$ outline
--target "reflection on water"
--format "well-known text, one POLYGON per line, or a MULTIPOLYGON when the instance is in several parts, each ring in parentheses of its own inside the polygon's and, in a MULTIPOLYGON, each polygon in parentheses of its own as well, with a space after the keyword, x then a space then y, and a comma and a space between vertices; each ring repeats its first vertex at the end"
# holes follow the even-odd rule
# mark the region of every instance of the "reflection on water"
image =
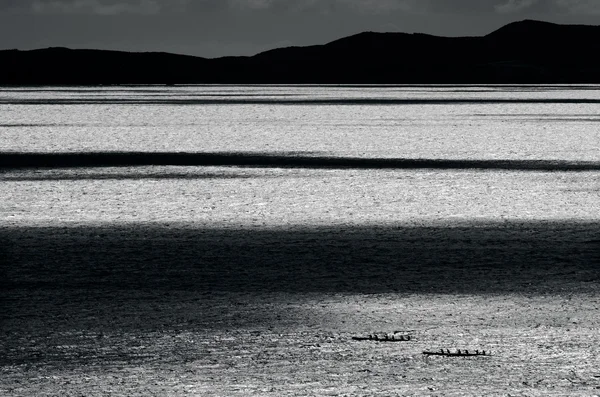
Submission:
POLYGON ((515 220, 563 219, 597 220, 600 214, 599 133, 596 104, 587 102, 600 100, 600 86, 580 86, 216 86, 0 89, 2 124, 0 130, 0 161, 4 168, 0 176, 5 188, 0 191, 0 209, 4 222, 12 225, 89 223, 182 222, 205 225, 337 225, 450 223, 460 219, 515 220), (267 101, 261 104, 234 104, 238 100, 267 101), (304 101, 302 105, 280 104, 282 100, 304 101), (22 105, 28 101, 38 101, 55 105, 22 105), (210 105, 190 104, 200 99, 215 102, 210 105), (172 100, 186 100, 189 106, 174 105, 172 100), (305 101, 329 101, 328 107, 305 101), (57 105, 61 100, 79 103, 57 105), (139 104, 120 104, 121 99, 139 104))
POLYGON ((191 393, 229 395, 280 394, 302 384, 301 394, 322 393, 324 381, 338 394, 356 394, 358 388, 340 389, 340 382, 372 386, 383 394, 426 390, 434 375, 441 385, 454 385, 458 394, 486 394, 475 381, 472 361, 453 362, 448 372, 416 359, 423 349, 458 346, 493 349, 495 357, 478 369, 494 375, 489 394, 516 384, 531 390, 523 379, 550 379, 558 383, 542 385, 548 393, 573 394, 575 376, 591 390, 597 362, 600 208, 599 136, 597 118, 598 86, 380 87, 204 87, 152 87, 0 89, 0 303, 0 365, 4 375, 0 393, 52 394, 68 391, 97 394, 156 394, 192 384, 191 393), (401 348, 350 344, 352 334, 416 328, 417 343, 401 348), (283 99, 328 101, 329 105, 277 103, 283 99), (247 100, 265 103, 233 104, 230 98, 247 100))
POLYGON ((92 151, 161 152, 316 152, 335 156, 446 159, 545 159, 583 161, 598 161, 600 139, 597 127, 597 102, 600 98, 598 86, 466 86, 461 87, 393 86, 221 86, 72 88, 40 89, 0 89, 0 105, 3 117, 0 129, 0 152, 88 152, 92 151))
POLYGON ((12 171, 1 174, 3 188, 0 192, 0 211, 4 224, 17 225, 45 224, 49 225, 121 223, 174 222, 201 225, 250 225, 257 226, 296 225, 348 225, 450 223, 460 220, 484 219, 491 220, 598 220, 600 212, 600 176, 598 170, 585 172, 416 169, 340 169, 225 167, 145 167, 49 169, 12 171))

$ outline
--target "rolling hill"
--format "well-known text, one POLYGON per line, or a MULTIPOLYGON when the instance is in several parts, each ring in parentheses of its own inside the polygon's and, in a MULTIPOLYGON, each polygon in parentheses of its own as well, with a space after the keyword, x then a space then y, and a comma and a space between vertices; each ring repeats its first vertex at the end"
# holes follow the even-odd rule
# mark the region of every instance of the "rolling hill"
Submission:
POLYGON ((134 53, 99 50, 76 50, 64 48, 51 48, 27 51, 13 50, 0 50, 0 85, 88 85, 111 84, 190 84, 213 83, 350 83, 369 84, 386 83, 409 84, 456 83, 600 83, 600 26, 572 25, 561 25, 538 21, 526 20, 507 25, 483 37, 442 37, 423 34, 365 32, 321 45, 279 48, 248 57, 227 57, 211 59, 165 53, 134 53))

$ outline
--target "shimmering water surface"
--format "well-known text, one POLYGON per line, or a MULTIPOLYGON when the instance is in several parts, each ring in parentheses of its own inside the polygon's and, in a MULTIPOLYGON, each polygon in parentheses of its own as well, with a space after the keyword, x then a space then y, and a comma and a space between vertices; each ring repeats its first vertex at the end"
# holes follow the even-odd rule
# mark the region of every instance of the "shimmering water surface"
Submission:
POLYGON ((600 86, 372 87, 196 86, 188 87, 0 88, 0 395, 230 396, 427 395, 443 390, 445 395, 597 395, 599 359, 600 257, 600 86), (410 343, 388 344, 354 342, 351 336, 396 330, 415 331, 410 343), (492 350, 493 356, 470 359, 422 359, 422 352, 441 349, 492 350))
POLYGON ((87 152, 233 153, 305 157, 482 160, 483 167, 384 169, 378 167, 348 168, 306 167, 172 166, 39 168, 4 171, 1 175, 0 210, 4 224, 176 221, 209 224, 250 224, 254 225, 400 223, 481 219, 597 219, 600 215, 600 112, 600 86, 461 86, 457 87, 353 86, 188 86, 182 87, 32 88, 0 89, 0 153, 34 152, 38 153, 87 152), (518 160, 548 161, 549 169, 533 171, 519 170, 518 160), (571 172, 551 165, 585 161, 591 168, 584 172, 571 172), (497 160, 515 161, 514 170, 498 170, 493 166, 497 160))

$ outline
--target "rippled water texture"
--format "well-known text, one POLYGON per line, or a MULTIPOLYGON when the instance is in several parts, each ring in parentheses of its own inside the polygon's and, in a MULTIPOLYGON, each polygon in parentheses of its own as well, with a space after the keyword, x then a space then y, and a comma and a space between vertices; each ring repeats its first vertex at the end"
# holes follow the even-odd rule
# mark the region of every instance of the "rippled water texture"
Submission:
POLYGON ((181 396, 286 396, 361 395, 365 396, 596 395, 600 386, 600 221, 600 86, 378 87, 199 86, 191 87, 35 88, 0 89, 0 396, 181 396), (422 359, 423 350, 492 350, 492 357, 422 359), (352 336, 408 331, 413 339, 400 343, 356 342, 352 336))
POLYGON ((124 152, 124 157, 134 152, 172 154, 218 154, 231 157, 222 164, 195 166, 164 166, 148 162, 136 167, 107 163, 102 167, 75 166, 12 170, 0 174, 4 188, 0 193, 0 212, 4 223, 14 224, 176 221, 218 225, 227 224, 275 225, 286 224, 378 224, 485 219, 598 219, 599 213, 600 118, 599 114, 600 86, 381 87, 195 86, 191 87, 155 87, 0 89, 0 151, 6 153, 61 153, 124 152), (242 166, 234 159, 239 155, 281 156, 279 165, 242 166), (313 166, 294 165, 293 158, 342 159, 341 167, 332 167, 319 161, 313 166), (356 167, 342 161, 354 159, 391 159, 401 165, 385 167, 378 163, 356 167), (401 161, 455 159, 452 167, 441 165, 403 167, 401 161), (585 164, 578 171, 565 170, 570 164, 585 164), (533 171, 522 161, 544 165, 533 171), (460 163, 465 160, 480 161, 476 165, 460 163), (508 164, 508 170, 498 166, 498 160, 508 164))

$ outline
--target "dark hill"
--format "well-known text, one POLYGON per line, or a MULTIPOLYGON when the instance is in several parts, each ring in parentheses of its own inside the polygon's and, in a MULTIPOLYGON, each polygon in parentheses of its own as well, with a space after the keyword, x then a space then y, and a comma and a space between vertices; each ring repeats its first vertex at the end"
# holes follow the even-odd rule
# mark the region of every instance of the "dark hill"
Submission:
POLYGON ((209 68, 209 61, 203 58, 165 53, 133 53, 114 51, 92 50, 73 50, 65 48, 49 48, 40 50, 24 51, 12 50, 0 51, 0 63, 2 70, 0 77, 0 84, 52 85, 57 84, 113 84, 128 83, 132 84, 155 83, 167 83, 174 80, 183 81, 193 81, 198 77, 196 71, 209 68))
POLYGON ((164 53, 133 53, 93 50, 73 50, 58 48, 29 51, 8 50, 0 52, 1 75, 0 84, 115 84, 236 83, 600 83, 600 26, 560 25, 545 22, 527 20, 507 25, 483 37, 464 37, 452 38, 418 34, 365 32, 322 45, 281 48, 264 52, 251 57, 228 57, 209 59, 164 53))

